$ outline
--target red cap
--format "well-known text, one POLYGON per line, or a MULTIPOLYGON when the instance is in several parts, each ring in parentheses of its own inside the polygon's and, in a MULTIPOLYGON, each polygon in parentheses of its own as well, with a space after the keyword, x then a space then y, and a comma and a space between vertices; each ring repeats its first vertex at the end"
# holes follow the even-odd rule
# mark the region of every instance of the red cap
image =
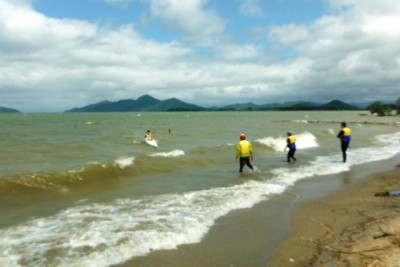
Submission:
POLYGON ((240 140, 245 140, 246 138, 245 134, 241 134, 240 136, 240 140))

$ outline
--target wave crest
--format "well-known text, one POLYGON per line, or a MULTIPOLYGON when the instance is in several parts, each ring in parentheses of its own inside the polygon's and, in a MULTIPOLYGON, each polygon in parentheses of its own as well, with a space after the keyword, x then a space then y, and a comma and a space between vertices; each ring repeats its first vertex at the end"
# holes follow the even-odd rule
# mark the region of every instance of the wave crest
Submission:
MULTIPOLYGON (((312 134, 308 132, 304 132, 297 135, 296 136, 296 145, 297 149, 304 149, 316 147, 319 147, 319 144, 317 142, 317 138, 312 134)), ((286 141, 286 137, 276 137, 278 138, 270 137, 264 137, 266 138, 257 139, 256 142, 271 148, 276 151, 280 151, 284 150, 287 144, 286 141)))
POLYGON ((185 152, 181 150, 175 149, 177 150, 173 150, 169 152, 161 152, 150 154, 151 157, 177 157, 185 155, 185 152))

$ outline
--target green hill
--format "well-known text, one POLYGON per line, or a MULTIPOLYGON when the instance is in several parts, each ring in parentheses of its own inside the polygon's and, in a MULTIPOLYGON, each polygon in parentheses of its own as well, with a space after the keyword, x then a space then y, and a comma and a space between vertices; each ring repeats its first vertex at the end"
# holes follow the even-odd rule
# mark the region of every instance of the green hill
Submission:
POLYGON ((175 98, 172 98, 167 100, 161 101, 149 95, 143 95, 136 100, 130 99, 115 101, 117 102, 104 101, 79 108, 74 108, 65 112, 129 112, 152 111, 191 111, 204 110, 204 108, 202 107, 187 103, 175 98))
POLYGON ((334 100, 326 104, 320 106, 321 109, 334 110, 355 110, 359 109, 358 107, 345 103, 339 100, 334 100))
POLYGON ((221 110, 227 110, 225 111, 233 110, 237 111, 238 110, 249 110, 247 111, 254 110, 259 110, 261 108, 260 106, 255 104, 251 102, 246 103, 241 104, 239 103, 225 106, 222 108, 219 109, 221 110))
POLYGON ((176 98, 173 98, 162 101, 155 105, 150 107, 149 111, 194 111, 205 110, 205 108, 195 105, 184 102, 176 98))
POLYGON ((0 113, 21 113, 21 112, 15 109, 4 107, 0 107, 0 113))
POLYGON ((266 104, 258 105, 251 102, 234 104, 216 108, 211 108, 207 109, 203 107, 196 105, 184 102, 176 98, 172 98, 161 101, 149 95, 144 95, 136 99, 127 99, 114 102, 108 101, 106 100, 79 108, 68 110, 65 112, 130 112, 153 111, 200 111, 204 110, 225 111, 236 111, 271 110, 356 110, 360 108, 343 102, 339 100, 334 100, 324 104, 320 104, 312 102, 302 101, 266 104))
POLYGON ((295 111, 306 110, 355 110, 359 109, 358 107, 345 103, 339 100, 334 100, 324 104, 319 104, 311 102, 299 102, 296 104, 291 105, 286 107, 279 108, 279 110, 291 110, 295 111))

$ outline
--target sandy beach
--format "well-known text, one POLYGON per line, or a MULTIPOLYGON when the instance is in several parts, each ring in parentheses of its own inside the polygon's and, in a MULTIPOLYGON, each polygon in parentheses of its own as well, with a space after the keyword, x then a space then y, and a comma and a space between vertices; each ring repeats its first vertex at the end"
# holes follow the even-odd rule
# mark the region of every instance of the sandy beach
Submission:
POLYGON ((376 193, 400 189, 400 168, 396 167, 398 160, 393 159, 383 164, 378 162, 338 175, 324 177, 316 180, 303 180, 285 194, 259 204, 250 209, 237 210, 219 219, 207 235, 200 243, 184 245, 172 250, 155 251, 143 257, 137 257, 117 266, 177 266, 181 267, 222 266, 267 266, 271 267, 300 266, 400 266, 400 196, 375 196, 376 193))
POLYGON ((291 226, 289 234, 279 245, 269 263, 268 267, 283 266, 389 266, 400 266, 400 196, 388 195, 384 192, 393 191, 400 189, 400 165, 396 169, 378 173, 353 183, 345 189, 326 197, 306 203, 295 209, 291 216, 291 226))

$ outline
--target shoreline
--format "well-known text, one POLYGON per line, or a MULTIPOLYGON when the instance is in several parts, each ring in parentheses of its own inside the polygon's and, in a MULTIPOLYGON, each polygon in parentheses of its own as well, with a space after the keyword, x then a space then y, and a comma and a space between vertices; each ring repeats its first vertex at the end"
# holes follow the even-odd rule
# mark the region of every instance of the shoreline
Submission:
POLYGON ((400 196, 375 196, 375 194, 400 189, 400 164, 394 169, 375 173, 355 182, 343 189, 324 197, 304 203, 295 208, 290 217, 290 227, 289 234, 280 242, 266 266, 272 267, 299 266, 400 266, 400 196))
MULTIPOLYGON (((257 267, 294 266, 311 266, 307 264, 299 264, 301 259, 296 257, 294 262, 288 260, 294 256, 288 257, 286 252, 295 248, 297 240, 292 239, 293 243, 289 246, 287 240, 293 231, 293 214, 307 203, 318 203, 326 197, 346 194, 348 188, 355 188, 356 192, 371 180, 373 181, 383 173, 397 172, 399 162, 396 157, 388 160, 375 162, 364 165, 355 166, 350 171, 332 175, 322 176, 316 179, 305 179, 299 182, 284 194, 272 196, 268 201, 261 202, 249 209, 243 209, 235 210, 217 220, 205 237, 198 243, 181 245, 174 249, 153 251, 144 256, 135 257, 123 263, 112 265, 121 267, 136 266, 165 266, 184 267, 189 266, 193 267, 212 266, 253 266, 257 267), (276 262, 280 250, 283 256, 276 262)), ((400 188, 400 184, 395 183, 392 189, 400 188)), ((307 231, 309 222, 303 225, 307 231)), ((373 193, 377 192, 377 188, 372 188, 373 193)), ((384 183, 380 185, 387 189, 384 183)), ((305 256, 302 260, 308 260, 305 256)), ((372 195, 372 199, 377 198, 372 195)), ((315 213, 310 213, 314 217, 315 213)), ((346 200, 343 196, 341 199, 346 200)))

